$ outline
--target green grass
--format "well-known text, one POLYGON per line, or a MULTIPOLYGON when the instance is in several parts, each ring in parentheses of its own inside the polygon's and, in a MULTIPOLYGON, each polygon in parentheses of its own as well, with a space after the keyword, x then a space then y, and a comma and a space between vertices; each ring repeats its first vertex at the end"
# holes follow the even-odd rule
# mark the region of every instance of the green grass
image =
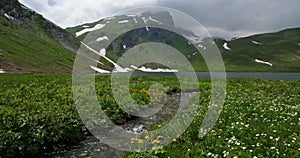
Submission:
POLYGON ((202 138, 198 138, 198 132, 205 113, 205 108, 208 104, 207 91, 203 90, 198 113, 192 124, 183 135, 179 137, 176 141, 165 147, 162 147, 150 152, 134 153, 126 153, 123 157, 137 158, 150 157, 170 157, 174 158, 185 157, 251 157, 300 157, 300 145, 299 141, 300 137, 299 129, 300 123, 300 109, 299 105, 300 101, 299 97, 300 91, 299 81, 269 81, 241 79, 240 80, 230 79, 228 85, 227 96, 225 105, 218 121, 215 126, 209 134, 202 138))
POLYGON ((299 72, 300 68, 299 60, 300 50, 300 46, 298 45, 300 42, 300 31, 299 27, 294 29, 289 29, 274 33, 262 34, 239 39, 228 42, 228 46, 232 49, 229 51, 224 49, 222 45, 226 41, 217 41, 218 46, 222 53, 226 67, 227 71, 257 71, 280 72, 299 72), (252 62, 257 59, 269 62, 273 64, 273 68, 267 65, 252 62), (252 41, 262 43, 261 45, 253 44, 252 41))
MULTIPOLYGON (((199 80, 201 92, 200 101, 197 115, 188 129, 176 141, 165 147, 158 145, 152 152, 136 153, 125 153, 122 157, 218 157, 226 156, 251 157, 300 157, 299 133, 300 113, 299 102, 300 86, 298 81, 276 81, 245 79, 229 79, 225 105, 218 121, 211 132, 203 138, 198 138, 198 132, 206 112, 211 93, 209 80, 199 80)), ((86 130, 79 117, 72 96, 71 75, 17 75, 1 74, 0 79, 0 157, 33 156, 50 150, 54 147, 76 143, 84 138, 86 130)), ((132 96, 139 104, 147 104, 149 100, 148 90, 151 84, 160 83, 166 87, 168 93, 180 92, 179 83, 174 77, 131 77, 129 90, 132 96)), ((113 99, 110 86, 110 78, 106 76, 97 76, 95 84, 99 103, 110 119, 116 123, 121 123, 132 117, 123 112, 113 99)), ((150 130, 155 130, 159 126, 153 125, 150 130)))
POLYGON ((72 97, 71 88, 71 76, 55 75, 1 75, 0 78, 1 82, 0 91, 0 138, 0 155, 6 157, 19 157, 36 155, 46 151, 50 151, 55 146, 73 144, 84 138, 83 132, 86 130, 77 114, 72 97))
POLYGON ((61 44, 44 31, 41 25, 48 25, 48 23, 44 24, 40 23, 45 19, 41 19, 41 16, 35 15, 31 21, 31 29, 28 28, 11 21, 4 17, 0 15, 0 54, 2 54, 0 57, 0 68, 10 72, 21 72, 58 73, 66 73, 71 72, 75 55, 74 53, 68 50, 61 44))

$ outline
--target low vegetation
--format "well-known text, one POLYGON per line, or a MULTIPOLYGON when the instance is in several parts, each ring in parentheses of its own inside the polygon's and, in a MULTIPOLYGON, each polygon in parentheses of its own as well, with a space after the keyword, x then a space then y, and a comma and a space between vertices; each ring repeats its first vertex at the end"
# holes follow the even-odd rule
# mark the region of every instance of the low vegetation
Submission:
MULTIPOLYGON (((300 135, 299 131, 300 121, 300 86, 298 81, 270 81, 247 79, 229 79, 226 101, 220 117, 214 128, 204 138, 198 138, 198 132, 210 99, 210 87, 209 80, 200 80, 201 93, 198 114, 191 125, 184 134, 165 147, 160 147, 159 142, 152 152, 130 153, 124 153, 122 157, 228 157, 300 157, 300 135)), ((0 157, 17 157, 32 156, 49 151, 56 147, 74 144, 85 138, 86 129, 78 115, 72 96, 71 75, 7 75, 0 75, 0 157)), ((130 92, 137 102, 145 105, 149 100, 149 88, 152 83, 158 82, 167 87, 169 93, 180 92, 179 83, 175 78, 169 77, 132 77, 130 81, 130 92)), ((115 102, 110 91, 110 79, 106 76, 96 76, 96 86, 99 102, 111 120, 117 123, 121 123, 132 116, 123 112, 115 102)), ((165 124, 152 125, 152 129, 161 128, 165 124)))

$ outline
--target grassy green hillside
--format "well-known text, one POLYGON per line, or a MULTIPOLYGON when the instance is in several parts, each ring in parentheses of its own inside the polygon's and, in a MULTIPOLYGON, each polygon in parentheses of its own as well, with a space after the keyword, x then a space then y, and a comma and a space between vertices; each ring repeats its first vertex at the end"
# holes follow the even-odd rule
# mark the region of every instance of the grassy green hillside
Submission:
POLYGON ((11 0, 5 0, 0 2, 1 9, 0 10, 0 68, 9 73, 12 72, 21 72, 50 73, 64 73, 71 72, 75 55, 75 51, 78 43, 74 36, 45 19, 40 15, 28 9, 17 1, 11 0))
POLYGON ((6 71, 11 72, 70 72, 73 62, 74 57, 74 53, 73 53, 66 49, 60 44, 42 32, 36 33, 28 29, 18 25, 8 20, 3 17, 0 17, 0 31, 1 29, 0 38, 0 47, 1 51, 0 64, 0 68, 6 71))
POLYGON ((274 33, 270 33, 266 34, 256 35, 227 42, 228 46, 232 50, 227 50, 223 48, 224 41, 217 41, 218 45, 222 53, 227 69, 232 71, 236 70, 241 71, 241 70, 252 71, 279 71, 300 72, 300 28, 295 28, 293 29, 289 29, 274 33), (259 63, 252 62, 256 59, 272 63, 273 65, 272 67, 268 65, 259 63))

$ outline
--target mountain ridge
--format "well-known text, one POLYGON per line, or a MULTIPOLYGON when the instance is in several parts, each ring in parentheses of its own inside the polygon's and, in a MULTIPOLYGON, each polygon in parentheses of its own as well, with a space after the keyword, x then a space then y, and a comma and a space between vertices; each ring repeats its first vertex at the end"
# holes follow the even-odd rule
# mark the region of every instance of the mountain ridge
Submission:
MULTIPOLYGON (((102 28, 112 35, 122 27, 130 28, 137 23, 165 23, 172 24, 172 17, 166 13, 151 14, 151 13, 144 14, 139 17, 131 15, 122 15, 101 19, 98 21, 64 29, 61 28, 34 11, 15 0, 1 0, 0 5, 0 73, 6 72, 11 73, 24 73, 28 72, 39 73, 71 73, 73 66, 75 57, 81 41, 83 41, 88 33, 96 31, 100 33, 98 37, 94 37, 96 43, 109 39, 105 34, 101 33, 102 28), (87 29, 88 31, 75 35, 80 31, 87 29)), ((280 31, 227 40, 220 38, 213 38, 212 43, 216 43, 224 59, 225 67, 227 71, 253 72, 299 72, 300 68, 300 28, 289 28, 280 31)), ((194 34, 185 30, 179 30, 187 35, 185 39, 169 32, 145 26, 147 27, 124 34, 111 43, 107 48, 106 56, 115 61, 129 49, 137 45, 151 41, 165 43, 181 51, 192 64, 197 71, 208 71, 205 63, 201 55, 197 53, 195 49, 188 40, 198 40, 193 37, 195 39, 189 39, 188 35, 194 34)), ((98 62, 106 64, 102 67, 99 63, 97 67, 105 70, 112 71, 114 66, 102 58, 98 62)), ((153 68, 161 68, 162 65, 153 64, 147 65, 153 68)), ((197 45, 202 49, 206 48, 201 45, 197 45)))
MULTIPOLYGON (((300 58, 300 28, 289 28, 284 30, 268 33, 253 35, 248 37, 236 38, 230 40, 226 40, 221 38, 213 38, 219 49, 223 57, 225 65, 227 71, 254 72, 256 71, 261 72, 299 72, 300 68, 299 60, 300 58)), ((71 28, 66 29, 70 32, 74 34, 82 29, 91 28, 98 24, 106 25, 105 27, 95 31, 90 32, 99 32, 99 37, 101 34, 103 38, 98 38, 100 41, 110 39, 106 35, 101 32, 101 29, 106 29, 110 28, 112 33, 115 28, 132 26, 134 22, 129 17, 127 23, 128 24, 118 24, 119 20, 124 20, 126 16, 125 14, 123 18, 115 17, 109 18, 109 24, 105 19, 92 23, 84 24, 71 28)), ((116 61, 123 54, 125 50, 141 43, 142 42, 133 42, 137 39, 124 38, 123 34, 120 39, 116 39, 119 43, 114 42, 108 47, 107 56, 116 61), (127 43, 127 49, 122 48, 124 43, 127 43)), ((203 59, 196 61, 202 64, 197 63, 192 59, 190 60, 195 66, 197 71, 208 71, 205 67, 203 59), (203 68, 196 68, 200 66, 203 68)), ((188 58, 192 58, 195 50, 189 49, 185 50, 181 49, 185 55, 188 58), (189 51, 187 54, 183 51, 189 51)), ((146 28, 142 32, 131 34, 131 36, 141 35, 145 37, 148 35, 144 34, 150 31, 146 28)), ((188 47, 184 42, 177 42, 177 45, 171 45, 176 48, 181 47, 188 47)), ((88 33, 88 32, 77 37, 82 42, 88 33)), ((107 71, 107 65, 105 66, 97 65, 101 68, 105 68, 107 71)), ((138 41, 146 42, 145 39, 139 38, 138 41)), ((165 43, 166 43, 172 39, 164 39, 165 43)), ((164 34, 161 32, 151 33, 154 34, 164 34)), ((153 36, 149 38, 160 38, 157 36, 153 36)), ((109 68, 110 72, 113 68, 109 68)), ((105 62, 102 59, 101 62, 105 62)))

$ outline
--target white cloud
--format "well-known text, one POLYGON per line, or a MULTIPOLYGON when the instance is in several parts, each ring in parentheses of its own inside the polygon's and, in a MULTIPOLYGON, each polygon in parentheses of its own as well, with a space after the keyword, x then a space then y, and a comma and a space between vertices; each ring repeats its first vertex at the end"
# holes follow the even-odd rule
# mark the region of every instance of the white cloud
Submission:
POLYGON ((58 25, 64 28, 69 26, 73 26, 84 23, 89 22, 93 22, 98 20, 104 17, 110 16, 115 13, 129 8, 134 7, 149 5, 155 5, 157 2, 157 0, 113 0, 115 1, 109 0, 87 0, 83 1, 65 0, 20 0, 20 2, 31 8, 35 10, 46 18, 52 21, 58 25))
POLYGON ((246 30, 228 30, 220 28, 214 27, 206 27, 207 30, 211 36, 217 37, 221 37, 226 39, 229 40, 234 37, 244 37, 259 33, 264 33, 262 32, 246 30))
POLYGON ((45 17, 63 28, 96 21, 102 18, 111 16, 115 13, 131 8, 152 5, 166 7, 179 10, 193 17, 204 26, 205 26, 211 35, 220 37, 229 38, 242 36, 246 36, 259 33, 270 32, 281 30, 287 28, 300 26, 300 20, 299 0, 290 0, 286 1, 278 0, 273 0, 271 4, 268 0, 262 0, 258 1, 248 0, 230 0, 226 1, 214 0, 186 0, 188 1, 180 0, 86 0, 82 1, 70 0, 18 0, 22 3, 41 14, 45 17))

